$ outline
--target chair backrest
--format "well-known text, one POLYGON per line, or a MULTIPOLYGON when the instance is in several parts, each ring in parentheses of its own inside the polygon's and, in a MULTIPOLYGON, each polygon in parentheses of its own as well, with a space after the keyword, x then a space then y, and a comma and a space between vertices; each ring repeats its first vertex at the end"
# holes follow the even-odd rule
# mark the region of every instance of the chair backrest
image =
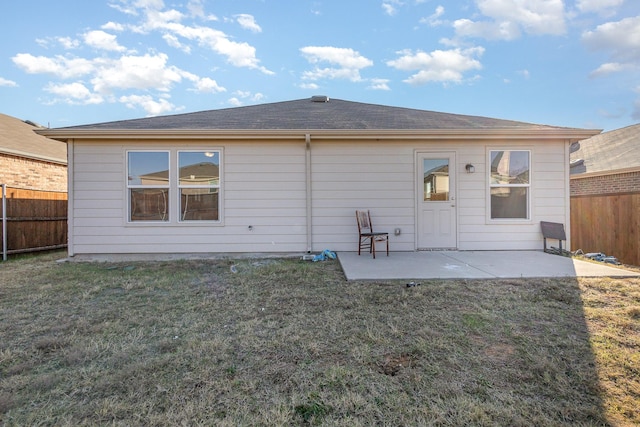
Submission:
POLYGON ((540 223, 543 236, 545 238, 555 239, 560 240, 566 240, 566 235, 563 223, 557 223, 541 221, 540 223))
POLYGON ((359 233, 366 232, 364 233, 369 233, 373 232, 369 211, 364 211, 356 210, 356 215, 358 226, 359 233))

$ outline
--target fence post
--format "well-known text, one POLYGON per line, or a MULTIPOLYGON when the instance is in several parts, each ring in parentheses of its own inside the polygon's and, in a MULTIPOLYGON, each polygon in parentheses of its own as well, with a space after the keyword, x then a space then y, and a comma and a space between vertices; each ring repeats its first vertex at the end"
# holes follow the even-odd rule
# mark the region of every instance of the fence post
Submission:
POLYGON ((7 261, 7 224, 6 201, 6 184, 0 184, 2 191, 2 250, 2 257, 3 261, 7 261))

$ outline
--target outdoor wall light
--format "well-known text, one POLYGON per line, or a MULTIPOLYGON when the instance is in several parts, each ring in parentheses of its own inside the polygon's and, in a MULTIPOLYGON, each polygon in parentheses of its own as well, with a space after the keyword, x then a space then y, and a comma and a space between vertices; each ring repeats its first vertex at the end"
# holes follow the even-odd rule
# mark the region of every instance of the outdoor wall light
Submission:
POLYGON ((466 168, 467 173, 474 173, 475 171, 475 166, 469 163, 465 165, 465 170, 466 168))

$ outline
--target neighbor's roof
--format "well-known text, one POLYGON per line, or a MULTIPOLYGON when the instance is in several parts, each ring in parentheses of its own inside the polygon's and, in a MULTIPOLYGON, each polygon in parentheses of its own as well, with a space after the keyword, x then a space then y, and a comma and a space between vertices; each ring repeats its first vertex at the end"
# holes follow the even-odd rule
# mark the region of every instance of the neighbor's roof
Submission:
POLYGON ((183 134, 196 135, 200 133, 219 134, 243 133, 253 135, 264 134, 318 132, 328 135, 332 132, 353 135, 360 133, 369 134, 376 132, 383 134, 414 133, 459 133, 478 134, 498 131, 513 132, 556 133, 579 134, 581 138, 590 137, 600 131, 557 127, 483 117, 453 114, 332 99, 325 97, 314 97, 305 99, 190 113, 102 123, 46 130, 39 133, 54 138, 62 139, 76 136, 155 133, 156 135, 183 134))
POLYGON ((617 173, 624 171, 640 170, 640 124, 630 126, 600 134, 574 144, 570 156, 572 165, 571 170, 571 175, 617 173))
POLYGON ((34 132, 38 127, 8 115, 0 114, 0 153, 61 164, 67 164, 67 147, 64 143, 49 139, 34 132))

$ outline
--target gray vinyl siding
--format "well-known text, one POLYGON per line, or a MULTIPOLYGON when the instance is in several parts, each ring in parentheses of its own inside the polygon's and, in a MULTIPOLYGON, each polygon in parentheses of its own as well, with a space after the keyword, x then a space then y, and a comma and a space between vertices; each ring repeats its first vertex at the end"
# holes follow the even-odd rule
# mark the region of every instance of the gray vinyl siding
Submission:
MULTIPOLYGON (((199 142, 180 145, 180 149, 223 148, 222 205, 223 217, 221 223, 179 223, 175 222, 158 224, 148 223, 127 223, 127 201, 125 161, 126 150, 157 150, 175 149, 177 145, 157 142, 144 143, 123 141, 119 144, 79 142, 74 143, 75 168, 74 172, 73 241, 75 254, 122 253, 288 252, 306 250, 305 157, 305 143, 272 143, 268 144, 236 142, 229 144, 199 142)), ((171 206, 175 205, 175 194, 171 193, 171 206)), ((176 217, 175 207, 170 213, 171 217, 176 217)))
MULTIPOLYGON (((151 142, 129 141, 109 142, 75 140, 73 150, 72 189, 71 254, 156 253, 249 253, 254 252, 301 253, 307 250, 306 146, 304 141, 220 141, 151 142), (183 223, 155 224, 127 223, 127 199, 125 161, 127 149, 220 149, 222 153, 221 223, 183 223)), ((412 251, 416 249, 416 203, 417 197, 416 152, 441 151, 456 152, 457 247, 462 250, 542 249, 539 221, 563 222, 568 231, 568 149, 564 141, 472 141, 360 140, 356 141, 315 139, 311 137, 311 184, 312 250, 357 251, 356 209, 370 209, 376 230, 390 232, 391 251, 412 251), (529 221, 498 223, 488 219, 487 150, 493 147, 508 149, 529 149, 532 154, 531 217, 529 221), (475 173, 467 174, 464 166, 468 163, 475 165, 475 173), (402 231, 398 237, 392 233, 397 227, 402 231)), ((175 217, 178 210, 174 206, 171 216, 175 217)))

